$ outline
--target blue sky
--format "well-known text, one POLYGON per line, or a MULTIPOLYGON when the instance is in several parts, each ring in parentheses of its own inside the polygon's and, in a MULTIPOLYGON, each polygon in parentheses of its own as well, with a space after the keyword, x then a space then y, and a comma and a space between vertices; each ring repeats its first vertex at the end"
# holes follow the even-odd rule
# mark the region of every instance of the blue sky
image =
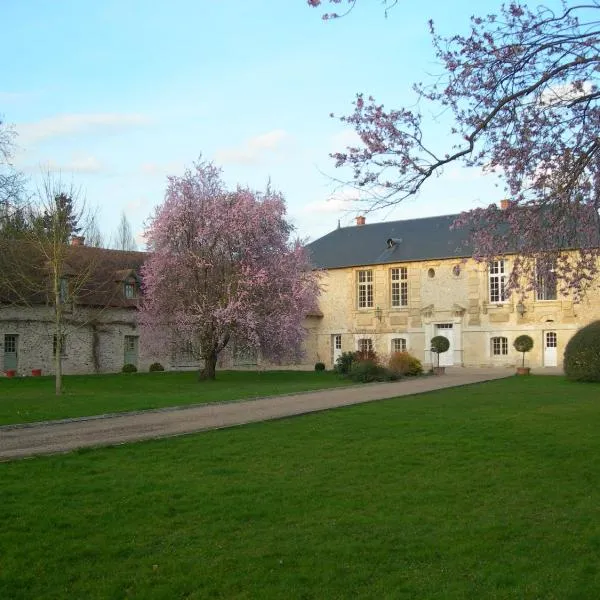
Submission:
MULTIPOLYGON (((0 48, 4 61, 0 83, 0 113, 19 132, 16 164, 35 180, 44 169, 60 171, 62 179, 81 187, 89 207, 98 207, 100 227, 107 239, 114 231, 123 210, 140 237, 144 222, 163 198, 167 174, 178 175, 201 154, 222 167, 226 181, 263 189, 268 179, 287 199, 289 215, 301 237, 314 239, 341 225, 350 225, 361 210, 348 201, 356 194, 333 183, 329 175, 344 179, 348 175, 336 170, 328 153, 345 148, 353 133, 328 114, 349 114, 355 93, 364 90, 391 108, 414 103, 411 83, 438 72, 426 23, 431 16, 443 33, 464 32, 474 3, 466 0, 424 3, 402 2, 385 18, 380 2, 362 0, 347 18, 323 23, 320 10, 308 8, 305 0, 99 0, 30 0, 23 2, 0 0, 4 24, 0 48)), ((368 222, 452 213, 498 201, 504 194, 492 178, 456 166, 426 186, 419 197, 390 210, 369 215, 368 222)), ((445 127, 433 130, 443 144, 445 127)))

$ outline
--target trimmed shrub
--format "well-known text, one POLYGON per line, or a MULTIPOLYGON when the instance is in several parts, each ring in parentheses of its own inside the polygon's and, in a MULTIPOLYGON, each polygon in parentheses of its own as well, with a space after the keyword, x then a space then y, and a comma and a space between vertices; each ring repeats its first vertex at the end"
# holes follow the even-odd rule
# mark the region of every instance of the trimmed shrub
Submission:
POLYGON ((390 372, 400 376, 415 376, 423 373, 423 368, 421 363, 418 359, 407 352, 395 352, 390 356, 388 367, 390 372))
POLYGON ((525 353, 530 351, 534 345, 534 340, 528 335, 524 334, 519 336, 514 340, 513 345, 517 351, 522 353, 522 367, 524 367, 525 357, 525 353))
POLYGON ((365 383, 389 380, 390 375, 387 370, 372 360, 355 361, 351 367, 348 375, 351 380, 360 383, 365 383))
POLYGON ((123 373, 136 373, 138 369, 137 368, 136 366, 130 363, 127 363, 123 365, 122 370, 123 373))
POLYGON ((155 372, 164 371, 164 368, 162 364, 158 362, 157 362, 150 364, 149 371, 151 372, 155 372))
POLYGON ((342 375, 348 375, 352 366, 356 359, 356 352, 343 352, 337 359, 334 368, 336 372, 342 375))
POLYGON ((430 345, 431 343, 431 350, 437 355, 437 359, 438 367, 440 359, 439 355, 445 352, 449 349, 450 345, 448 338, 441 336, 434 336, 431 340, 430 345))
POLYGON ((594 321, 576 332, 567 345, 564 354, 564 370, 568 379, 576 381, 591 382, 600 382, 600 321, 594 321))
POLYGON ((319 372, 324 371, 325 371, 326 368, 324 363, 320 362, 317 362, 314 367, 315 371, 319 372))

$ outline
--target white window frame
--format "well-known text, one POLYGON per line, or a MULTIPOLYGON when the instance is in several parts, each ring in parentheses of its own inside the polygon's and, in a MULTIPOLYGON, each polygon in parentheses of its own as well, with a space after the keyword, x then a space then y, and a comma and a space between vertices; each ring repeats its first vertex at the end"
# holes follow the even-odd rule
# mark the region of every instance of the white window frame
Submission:
POLYGON ((390 268, 390 282, 391 306, 395 308, 408 307, 408 271, 407 267, 390 268))
POLYGON ((504 259, 490 261, 488 268, 488 279, 489 299, 490 303, 500 303, 505 302, 507 298, 506 289, 506 263, 504 259))
POLYGON ((373 274, 373 270, 369 269, 357 271, 357 307, 360 309, 373 308, 374 304, 373 274))
POLYGON ((396 337, 391 339, 391 345, 390 343, 392 353, 399 352, 407 352, 408 346, 408 340, 404 337, 396 337), (399 342, 400 348, 395 348, 397 342, 399 342))
POLYGON ((490 352, 492 357, 501 357, 508 356, 508 338, 504 336, 493 336, 490 340, 490 352))
POLYGON ((334 337, 334 349, 337 350, 341 350, 342 348, 342 335, 340 334, 334 334, 333 339, 334 337))
MULTIPOLYGON (((552 287, 552 283, 545 278, 543 274, 538 271, 538 261, 536 261, 536 301, 552 301, 557 300, 557 283, 555 275, 552 287)), ((555 263, 548 261, 550 264, 549 273, 555 273, 555 263)))
POLYGON ((374 346, 372 338, 368 337, 363 338, 359 338, 357 341, 357 350, 360 352, 374 352, 374 346), (366 345, 366 348, 362 347, 366 345))

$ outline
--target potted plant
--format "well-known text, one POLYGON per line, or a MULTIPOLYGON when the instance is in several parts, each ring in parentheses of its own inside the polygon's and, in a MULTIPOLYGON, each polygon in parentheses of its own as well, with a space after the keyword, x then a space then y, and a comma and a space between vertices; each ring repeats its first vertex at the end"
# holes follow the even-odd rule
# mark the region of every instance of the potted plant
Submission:
POLYGON ((5 372, 5 376, 8 378, 12 378, 16 376, 16 370, 12 369, 7 369, 5 372))
POLYGON ((448 338, 441 336, 436 336, 431 339, 431 351, 437 355, 437 366, 433 366, 433 373, 436 375, 441 375, 445 373, 445 367, 440 367, 439 364, 440 358, 440 354, 445 352, 449 349, 450 345, 448 338))
POLYGON ((534 343, 532 338, 528 335, 523 334, 519 336, 514 340, 513 345, 517 351, 522 353, 522 365, 519 367, 517 367, 517 375, 530 375, 530 367, 525 367, 525 353, 530 351, 533 347, 534 343))

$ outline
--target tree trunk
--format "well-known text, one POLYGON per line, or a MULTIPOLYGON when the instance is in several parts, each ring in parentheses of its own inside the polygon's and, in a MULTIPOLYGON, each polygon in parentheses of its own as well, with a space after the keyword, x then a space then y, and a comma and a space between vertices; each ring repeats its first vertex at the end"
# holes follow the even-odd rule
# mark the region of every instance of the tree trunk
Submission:
POLYGON ((217 352, 212 352, 207 356, 205 358, 205 363, 203 368, 199 372, 199 380, 216 380, 216 374, 217 352))

